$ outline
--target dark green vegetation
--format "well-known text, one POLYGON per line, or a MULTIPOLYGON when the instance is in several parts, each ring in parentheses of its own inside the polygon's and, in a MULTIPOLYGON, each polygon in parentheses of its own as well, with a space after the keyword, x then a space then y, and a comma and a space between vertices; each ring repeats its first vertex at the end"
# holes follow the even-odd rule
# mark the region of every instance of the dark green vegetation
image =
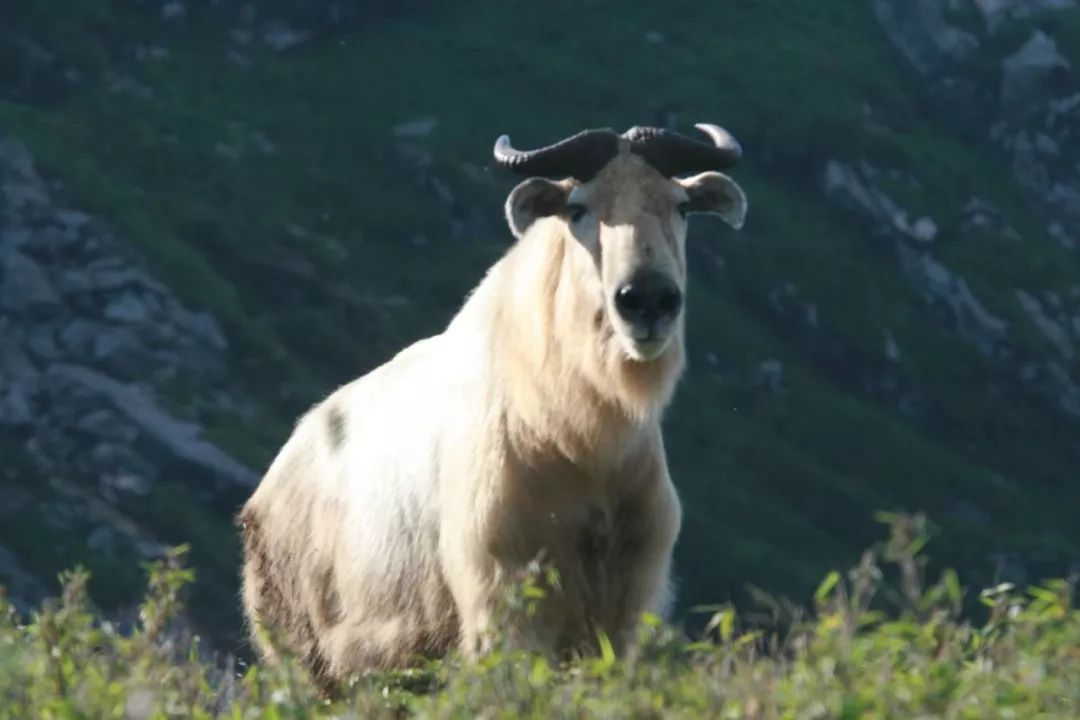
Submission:
MULTIPOLYGON (((620 659, 605 651, 599 657, 556 666, 537 656, 502 648, 475 666, 455 658, 410 670, 358 676, 345 683, 334 701, 324 700, 291 661, 280 665, 223 670, 199 659, 198 643, 187 643, 170 628, 191 577, 178 551, 150 568, 149 588, 135 630, 130 634, 96 623, 86 604, 85 573, 65 573, 62 598, 47 602, 28 625, 19 625, 0 602, 0 718, 255 718, 477 718, 837 718, 1075 718, 1080 709, 1080 617, 1070 584, 1057 580, 1020 592, 1006 584, 979 593, 980 620, 972 624, 958 615, 965 593, 952 570, 930 584, 924 576, 925 526, 918 517, 896 517, 888 540, 872 549, 847 573, 830 572, 812 595, 813 611, 802 611, 763 598, 758 613, 741 613, 731 606, 711 608, 703 637, 690 638, 648 616, 640 629, 641 646, 631 657, 620 659)), ((521 591, 508 597, 507 613, 527 611, 537 586, 526 579, 521 591)))
MULTIPOLYGON (((228 30, 242 24, 228 9, 190 9, 182 22, 117 2, 18 3, 0 11, 0 26, 25 30, 64 50, 43 70, 27 49, 14 49, 24 89, 0 105, 0 124, 29 144, 45 171, 63 179, 77 204, 108 219, 183 300, 220 318, 234 350, 236 383, 264 403, 258 425, 222 416, 209 430, 222 445, 261 470, 287 436, 293 417, 330 389, 372 368, 409 342, 439 330, 511 238, 501 218, 504 196, 517 179, 489 170, 491 145, 505 131, 522 147, 546 143, 585 127, 655 124, 659 111, 677 105, 683 128, 702 120, 727 125, 746 146, 746 161, 732 172, 748 192, 751 213, 741 234, 705 218, 692 229, 688 340, 691 365, 666 426, 671 467, 686 508, 677 560, 683 606, 738 597, 749 584, 806 598, 829 567, 852 562, 874 535, 874 510, 923 509, 943 528, 936 555, 978 586, 996 582, 992 552, 1017 552, 1032 575, 1061 574, 1078 542, 1075 432, 928 308, 905 283, 890 248, 824 199, 819 176, 826 159, 863 159, 919 177, 920 189, 895 188, 910 210, 932 215, 943 230, 935 252, 998 315, 1015 327, 1021 353, 1041 353, 1043 340, 1015 304, 1015 287, 1061 288, 1075 274, 1075 261, 1047 240, 1024 208, 1003 160, 938 128, 921 111, 918 87, 898 63, 865 3, 776 0, 718 4, 533 3, 497 5, 468 1, 417 4, 347 22, 285 52, 231 42, 228 30), (1030 241, 1020 244, 959 234, 961 208, 972 194, 991 199, 1030 241), (867 392, 868 379, 890 370, 883 351, 887 331, 901 347, 903 379, 920 390, 922 411, 909 417, 890 396, 867 392), (431 134, 408 143, 429 153, 429 164, 406 159, 391 133, 395 125, 427 116, 439 118, 431 134), (777 393, 760 386, 756 368, 771 357, 783 363, 783 383, 777 393), (53 77, 64 63, 84 70, 74 85, 53 77), (794 310, 773 300, 788 282, 796 289, 794 310), (804 305, 814 304, 819 322, 812 328, 802 320, 804 305), (165 48, 166 55, 133 52, 134 45, 165 48)), ((958 687, 980 673, 978 634, 950 624, 890 625, 854 642, 827 619, 808 634, 803 665, 769 664, 791 686, 825 681, 823 659, 844 642, 843 667, 874 677, 874 658, 900 657, 893 644, 914 642, 900 674, 917 675, 941 632, 951 664, 932 682, 958 687)), ((149 502, 170 542, 191 542, 201 582, 217 583, 194 608, 221 626, 236 620, 227 607, 237 555, 227 519, 240 500, 182 501, 184 477, 149 502)), ((758 682, 741 650, 727 642, 699 663, 661 671, 688 687, 716 671, 751 695, 758 682)), ((1053 625, 1028 624, 996 645, 1020 679, 1031 661, 1053 663, 1038 643, 1068 648, 1053 625)), ((650 669, 618 668, 611 682, 537 675, 546 698, 589 686, 649 701, 650 669)), ((534 700, 529 678, 508 664, 488 669, 534 700)), ((841 702, 876 702, 877 685, 847 699, 843 676, 828 670, 841 702)), ((279 15, 303 21, 298 3, 278 2, 279 15)), ((55 572, 61 558, 41 557, 41 566, 55 572)))

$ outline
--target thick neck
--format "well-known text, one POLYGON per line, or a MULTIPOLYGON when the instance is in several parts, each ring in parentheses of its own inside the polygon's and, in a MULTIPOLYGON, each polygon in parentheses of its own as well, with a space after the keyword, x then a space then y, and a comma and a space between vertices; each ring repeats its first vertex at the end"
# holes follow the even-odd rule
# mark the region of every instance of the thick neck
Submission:
POLYGON ((529 233, 511 253, 503 280, 505 284, 493 348, 508 401, 509 423, 521 446, 540 452, 555 450, 572 461, 583 464, 618 462, 618 457, 605 457, 606 453, 622 454, 654 431, 684 364, 681 328, 665 353, 649 363, 635 362, 626 357, 603 314, 602 302, 588 296, 589 273, 595 273, 588 257, 553 221, 540 221, 548 224, 529 233))

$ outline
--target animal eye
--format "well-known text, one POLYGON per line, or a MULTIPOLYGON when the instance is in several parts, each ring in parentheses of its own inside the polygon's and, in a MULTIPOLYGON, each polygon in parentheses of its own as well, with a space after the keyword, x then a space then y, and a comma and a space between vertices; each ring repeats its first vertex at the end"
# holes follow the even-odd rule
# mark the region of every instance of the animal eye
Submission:
POLYGON ((579 204, 569 204, 566 208, 568 215, 572 222, 577 222, 581 220, 587 212, 587 208, 583 205, 579 204))
POLYGON ((690 202, 682 202, 676 207, 681 217, 685 218, 690 210, 690 202))

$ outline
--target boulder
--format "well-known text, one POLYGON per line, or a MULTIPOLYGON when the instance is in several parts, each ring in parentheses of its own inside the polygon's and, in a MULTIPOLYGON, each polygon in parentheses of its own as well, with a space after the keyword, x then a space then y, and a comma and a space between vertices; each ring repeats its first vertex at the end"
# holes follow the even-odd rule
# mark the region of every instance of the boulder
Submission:
POLYGON ((10 251, 0 259, 0 310, 16 313, 20 313, 55 310, 62 304, 60 296, 40 266, 27 256, 17 251, 10 251))
POLYGON ((1016 290, 1016 296, 1021 306, 1038 329, 1051 343, 1063 359, 1070 361, 1074 358, 1075 352, 1067 329, 1047 315, 1044 311, 1042 305, 1035 296, 1023 290, 1016 290))
POLYGON ((429 116, 399 124, 393 128, 393 135, 397 137, 408 138, 419 138, 424 137, 430 134, 438 124, 438 118, 429 116))
POLYGON ((1022 115, 1041 110, 1048 100, 1054 96, 1053 87, 1056 76, 1071 68, 1071 64, 1060 52, 1054 39, 1040 30, 1035 30, 1027 42, 1014 53, 1003 60, 1000 96, 1002 107, 1012 115, 1022 115))
POLYGON ((1007 337, 1008 323, 989 312, 973 293, 964 278, 953 273, 928 253, 901 247, 901 259, 906 277, 930 305, 946 308, 958 331, 973 342, 985 355, 995 355, 1007 337))
POLYGON ((50 388, 58 394, 73 390, 93 397, 108 404, 138 427, 139 431, 163 448, 176 459, 190 463, 203 469, 212 475, 246 487, 253 487, 257 480, 255 473, 212 444, 201 438, 201 427, 196 424, 179 420, 166 411, 143 389, 121 383, 89 368, 75 365, 58 364, 50 367, 46 375, 50 388))
POLYGON ((304 43, 311 39, 312 33, 308 31, 295 29, 280 21, 272 21, 265 26, 262 37, 265 44, 276 51, 284 51, 304 43))

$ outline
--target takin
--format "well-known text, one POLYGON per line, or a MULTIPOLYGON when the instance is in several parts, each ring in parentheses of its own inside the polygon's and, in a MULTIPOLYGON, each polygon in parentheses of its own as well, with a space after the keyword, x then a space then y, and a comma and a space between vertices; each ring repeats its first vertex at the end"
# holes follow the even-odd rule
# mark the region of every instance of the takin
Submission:
POLYGON ((457 649, 468 659, 490 651, 496 638, 558 658, 597 651, 601 632, 619 653, 629 647, 643 612, 666 617, 672 600, 671 557, 681 523, 681 506, 668 470, 660 422, 684 367, 687 217, 695 213, 715 214, 739 230, 747 212, 746 194, 723 172, 742 156, 738 142, 719 126, 698 124, 708 142, 665 129, 636 127, 620 135, 611 129, 585 130, 539 150, 517 151, 504 134, 493 149, 498 165, 526 177, 507 196, 504 215, 517 242, 491 267, 441 334, 417 341, 374 370, 341 387, 305 413, 236 518, 243 535, 242 603, 254 643, 264 660, 273 661, 282 649, 300 658, 317 683, 329 688, 353 672, 401 667, 457 649), (541 600, 534 614, 508 625, 499 613, 507 593, 539 557, 557 571, 558 585, 541 600))

